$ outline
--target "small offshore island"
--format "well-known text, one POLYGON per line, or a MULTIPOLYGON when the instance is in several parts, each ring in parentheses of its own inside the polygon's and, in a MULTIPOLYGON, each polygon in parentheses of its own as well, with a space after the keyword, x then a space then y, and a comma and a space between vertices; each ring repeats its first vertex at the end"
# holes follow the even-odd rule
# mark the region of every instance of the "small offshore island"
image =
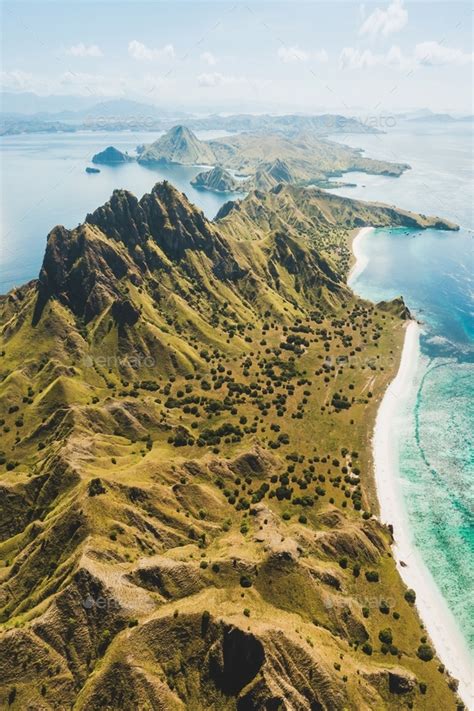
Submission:
POLYGON ((120 151, 113 146, 109 146, 103 151, 96 154, 92 157, 92 162, 96 164, 109 165, 113 165, 125 163, 134 161, 135 159, 127 154, 120 151))
POLYGON ((441 665, 417 615, 415 592, 404 585, 392 555, 393 533, 379 520, 370 439, 379 403, 398 366, 409 313, 400 299, 375 305, 358 298, 347 285, 353 232, 363 226, 399 226, 453 230, 452 223, 383 205, 341 198, 318 189, 279 184, 268 192, 253 190, 245 199, 226 203, 212 223, 167 181, 139 199, 121 189, 72 231, 59 226, 50 231, 40 277, 0 298, 4 379, 0 384, 4 436, 2 520, 11 522, 3 535, 9 550, 1 574, 8 591, 0 600, 5 628, 0 636, 1 694, 25 708, 47 702, 81 709, 167 707, 258 708, 305 699, 303 708, 372 708, 461 709, 456 682, 441 665), (114 602, 101 609, 94 604, 98 598, 114 602), (5 514, 14 501, 15 518, 5 514))

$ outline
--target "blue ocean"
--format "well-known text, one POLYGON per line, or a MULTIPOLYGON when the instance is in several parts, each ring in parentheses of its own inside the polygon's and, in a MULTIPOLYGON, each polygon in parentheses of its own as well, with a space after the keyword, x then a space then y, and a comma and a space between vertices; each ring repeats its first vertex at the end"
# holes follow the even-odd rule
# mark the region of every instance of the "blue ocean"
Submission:
POLYGON ((408 162, 413 168, 397 180, 352 173, 346 176, 347 181, 356 183, 357 187, 334 190, 339 194, 370 200, 378 200, 423 213, 444 216, 460 225, 460 232, 410 231, 403 229, 378 229, 367 234, 360 245, 369 262, 351 285, 358 294, 375 301, 402 295, 413 314, 424 325, 415 387, 405 407, 400 436, 399 465, 404 500, 413 541, 437 584, 470 648, 474 650, 473 607, 474 535, 474 224, 472 210, 472 133, 467 126, 441 127, 431 124, 418 124, 415 130, 401 127, 387 135, 344 138, 344 142, 363 147, 370 156, 408 162))

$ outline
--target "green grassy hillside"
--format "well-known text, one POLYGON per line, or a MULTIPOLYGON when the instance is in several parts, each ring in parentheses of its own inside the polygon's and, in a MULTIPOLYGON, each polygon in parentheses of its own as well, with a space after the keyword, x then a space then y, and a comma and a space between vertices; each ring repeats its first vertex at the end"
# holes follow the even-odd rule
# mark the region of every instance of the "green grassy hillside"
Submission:
POLYGON ((369 441, 378 403, 398 364, 404 334, 401 303, 379 307, 356 298, 346 286, 351 232, 361 224, 451 225, 389 208, 335 198, 319 191, 279 187, 227 205, 213 224, 179 192, 164 182, 140 200, 122 190, 72 232, 58 226, 50 233, 40 278, 1 297, 0 419, 3 431, 0 477, 0 707, 15 709, 328 709, 457 709, 456 684, 440 666, 391 557, 391 533, 377 520, 369 441))

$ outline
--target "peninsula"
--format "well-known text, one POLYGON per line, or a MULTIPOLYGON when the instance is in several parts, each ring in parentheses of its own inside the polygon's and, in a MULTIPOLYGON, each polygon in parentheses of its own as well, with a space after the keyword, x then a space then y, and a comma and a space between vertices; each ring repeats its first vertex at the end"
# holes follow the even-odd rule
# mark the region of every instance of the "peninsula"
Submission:
POLYGON ((406 323, 404 309, 364 302, 347 287, 351 236, 356 227, 394 224, 452 230, 453 223, 380 205, 341 198, 316 189, 282 185, 226 204, 213 222, 166 181, 139 199, 121 189, 72 231, 58 225, 50 232, 39 278, 0 298, 1 339, 0 414, 3 426, 0 511, 0 670, 0 705, 5 708, 146 709, 210 708, 227 710, 293 707, 305 709, 457 709, 456 681, 442 668, 416 610, 414 592, 404 585, 391 554, 392 532, 379 518, 369 442, 379 403, 399 364, 406 323))

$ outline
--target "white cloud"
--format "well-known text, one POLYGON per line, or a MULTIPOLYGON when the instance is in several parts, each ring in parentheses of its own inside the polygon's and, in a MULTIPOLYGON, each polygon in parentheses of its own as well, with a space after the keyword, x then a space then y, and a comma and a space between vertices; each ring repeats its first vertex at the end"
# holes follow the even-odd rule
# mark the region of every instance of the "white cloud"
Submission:
POLYGON ((340 64, 342 68, 355 69, 365 69, 379 66, 392 67, 400 69, 408 68, 411 64, 410 60, 405 57, 398 46, 394 45, 385 53, 375 53, 368 49, 362 51, 354 48, 344 48, 341 53, 340 58, 340 64))
POLYGON ((316 51, 312 53, 311 57, 315 60, 322 63, 326 63, 330 60, 328 54, 325 49, 321 49, 316 51))
POLYGON ((453 48, 446 47, 435 41, 427 41, 416 45, 414 55, 415 61, 421 65, 428 66, 438 66, 451 64, 458 65, 462 65, 470 63, 474 61, 474 53, 463 52, 462 50, 453 48))
POLYGON ((102 57, 103 53, 99 46, 95 45, 96 44, 87 46, 81 42, 76 45, 74 45, 65 50, 66 54, 77 57, 102 57))
POLYGON ((213 66, 217 64, 217 60, 215 56, 209 51, 205 51, 200 55, 200 59, 206 63, 210 66, 213 66))
POLYGON ((3 90, 23 91, 27 91, 31 90, 35 82, 33 74, 18 70, 13 70, 11 71, 4 71, 0 72, 0 83, 3 90))
POLYGON ((89 96, 113 96, 117 93, 119 82, 99 74, 81 73, 67 71, 60 75, 56 82, 57 88, 54 89, 54 93, 67 94, 75 94, 89 96))
POLYGON ((215 72, 211 73, 203 73, 197 76, 197 81, 199 86, 204 87, 213 87, 221 85, 228 82, 228 78, 221 74, 222 73, 215 72))
POLYGON ((323 49, 312 51, 303 50, 296 46, 288 47, 281 46, 278 50, 277 54, 281 61, 285 63, 300 62, 306 62, 312 59, 316 61, 324 63, 328 61, 328 53, 323 49))
POLYGON ((436 42, 424 42, 416 45, 414 51, 409 55, 404 55, 399 46, 393 45, 386 53, 375 53, 369 49, 361 50, 350 47, 344 48, 340 55, 340 66, 344 69, 367 69, 380 66, 391 67, 402 70, 419 68, 423 66, 428 67, 447 65, 464 65, 474 61, 474 53, 467 53, 457 49, 445 47, 436 42))
POLYGON ((176 55, 173 44, 167 44, 161 48, 149 48, 144 44, 136 40, 129 41, 128 50, 129 55, 134 59, 141 61, 149 61, 163 59, 173 59, 176 55))
POLYGON ((42 95, 54 94, 59 95, 77 95, 91 97, 95 96, 99 97, 121 95, 123 88, 122 78, 97 74, 67 71, 55 76, 48 76, 40 74, 27 73, 20 70, 0 72, 0 85, 3 90, 22 92, 29 91, 42 95))
MULTIPOLYGON (((369 49, 361 50, 350 47, 346 47, 341 51, 340 60, 340 66, 344 69, 365 69, 388 63, 388 54, 376 54, 369 49)), ((393 49, 393 58, 395 58, 399 48, 393 47, 390 51, 391 53, 393 49)))
POLYGON ((392 33, 400 31, 407 24, 408 18, 408 13, 404 7, 402 0, 393 0, 385 10, 377 8, 364 20, 359 30, 359 35, 368 35, 374 37, 380 34, 386 36, 392 33))
POLYGON ((299 61, 301 62, 305 62, 309 60, 309 53, 294 46, 292 47, 280 47, 278 50, 278 56, 283 62, 287 63, 299 61))
POLYGON ((212 72, 210 73, 203 73, 197 76, 197 82, 200 87, 212 87, 236 85, 243 85, 247 84, 256 87, 254 88, 266 86, 267 82, 265 81, 258 81, 250 80, 243 76, 224 75, 218 72, 212 72))

